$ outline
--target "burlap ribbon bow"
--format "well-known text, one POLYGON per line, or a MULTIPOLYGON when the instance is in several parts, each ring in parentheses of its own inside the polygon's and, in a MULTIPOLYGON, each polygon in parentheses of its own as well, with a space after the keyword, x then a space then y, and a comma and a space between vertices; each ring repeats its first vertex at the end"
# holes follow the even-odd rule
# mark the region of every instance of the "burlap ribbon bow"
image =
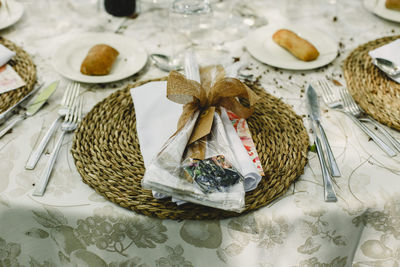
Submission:
POLYGON ((168 77, 167 84, 167 99, 183 105, 183 111, 178 122, 177 127, 178 131, 183 127, 197 110, 201 112, 187 146, 203 138, 210 133, 213 121, 214 113, 219 107, 223 107, 233 112, 240 117, 247 118, 253 113, 253 105, 258 101, 259 97, 247 86, 239 80, 235 78, 225 77, 225 69, 221 66, 212 66, 199 69, 200 73, 201 83, 191 80, 185 78, 185 76, 175 71, 171 71, 168 77), (249 107, 243 106, 237 99, 237 97, 249 99, 249 107))

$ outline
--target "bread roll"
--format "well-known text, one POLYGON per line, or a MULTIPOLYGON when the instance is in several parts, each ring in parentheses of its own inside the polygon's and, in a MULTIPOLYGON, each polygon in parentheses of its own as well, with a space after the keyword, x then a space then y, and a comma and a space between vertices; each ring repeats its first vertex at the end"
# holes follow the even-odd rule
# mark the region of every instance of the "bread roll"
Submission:
POLYGON ((110 46, 105 44, 97 44, 91 48, 83 61, 81 65, 81 69, 80 70, 82 74, 95 76, 106 75, 110 73, 113 64, 119 54, 117 50, 110 46))
POLYGON ((285 29, 281 29, 274 33, 272 37, 275 42, 282 47, 286 49, 296 57, 301 60, 306 61, 311 61, 316 59, 319 55, 318 51, 311 43, 304 39, 300 37, 295 33, 289 30, 285 29))
POLYGON ((400 0, 386 0, 385 4, 386 8, 391 9, 397 10, 400 11, 400 0))

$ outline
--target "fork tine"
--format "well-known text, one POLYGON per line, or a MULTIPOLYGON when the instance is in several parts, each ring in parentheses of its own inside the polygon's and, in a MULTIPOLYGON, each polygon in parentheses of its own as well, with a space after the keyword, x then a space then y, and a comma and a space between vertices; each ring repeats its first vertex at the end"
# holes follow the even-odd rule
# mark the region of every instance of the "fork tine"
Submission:
POLYGON ((73 83, 72 88, 72 93, 70 95, 69 100, 68 98, 66 106, 71 107, 73 106, 74 102, 74 101, 77 97, 79 94, 80 86, 81 85, 77 83, 73 83))
POLYGON ((68 122, 72 122, 73 117, 76 104, 75 105, 76 101, 76 98, 75 98, 73 99, 72 100, 71 106, 68 110, 67 115, 66 113, 64 121, 68 122))
POLYGON ((75 88, 75 84, 73 82, 70 86, 70 88, 71 88, 69 93, 66 99, 65 103, 65 107, 70 107, 71 103, 71 101, 73 98, 75 88))
POLYGON ((361 113, 361 110, 357 103, 355 102, 354 98, 353 98, 348 90, 346 90, 349 97, 349 99, 350 103, 355 111, 359 113, 360 111, 361 113))
POLYGON ((79 96, 80 92, 80 84, 78 83, 76 83, 76 87, 75 98, 77 98, 79 96))
POLYGON ((333 102, 334 101, 333 96, 333 94, 328 84, 324 81, 323 80, 319 80, 319 84, 321 89, 322 89, 322 97, 325 103, 333 102))
POLYGON ((350 94, 347 89, 343 88, 342 90, 346 98, 348 105, 348 107, 353 114, 354 114, 358 113, 358 109, 357 105, 350 94))
POLYGON ((80 84, 75 83, 74 86, 73 91, 71 95, 71 97, 68 104, 69 109, 72 109, 72 113, 68 113, 66 117, 66 120, 73 120, 73 115, 74 115, 73 111, 75 110, 75 106, 77 102, 79 93, 80 91, 80 84))
POLYGON ((77 123, 79 116, 81 103, 81 99, 79 98, 77 102, 75 103, 74 108, 74 113, 73 120, 71 120, 75 123, 77 123))
POLYGON ((71 82, 67 87, 67 88, 63 96, 62 101, 63 102, 61 102, 63 106, 65 106, 67 102, 67 98, 68 100, 72 91, 73 84, 71 82))
POLYGON ((345 92, 343 91, 346 89, 342 88, 341 87, 340 92, 341 98, 343 102, 343 108, 348 111, 349 109, 349 104, 348 99, 345 92))
POLYGON ((82 99, 81 97, 80 102, 78 117, 78 123, 81 122, 82 116, 83 102, 83 97, 82 99))

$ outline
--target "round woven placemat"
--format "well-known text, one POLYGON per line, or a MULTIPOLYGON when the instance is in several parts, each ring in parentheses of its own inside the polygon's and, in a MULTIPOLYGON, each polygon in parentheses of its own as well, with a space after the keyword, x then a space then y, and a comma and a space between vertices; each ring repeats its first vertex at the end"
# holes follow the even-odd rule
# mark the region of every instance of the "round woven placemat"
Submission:
POLYGON ((7 63, 12 66, 15 71, 19 74, 21 78, 25 81, 26 85, 18 89, 7 92, 0 94, 0 113, 4 112, 15 104, 33 89, 33 87, 36 81, 36 68, 29 54, 24 51, 23 49, 16 45, 12 42, 0 36, 0 43, 9 49, 15 52, 17 54, 7 63))
POLYGON ((395 40, 400 38, 400 36, 390 36, 371 41, 360 46, 350 53, 344 62, 343 69, 348 88, 357 103, 370 115, 378 121, 390 127, 400 130, 400 85, 389 78, 373 64, 368 52, 395 40))
MULTIPOLYGON (((134 108, 129 89, 143 84, 150 81, 146 81, 130 85, 114 93, 95 106, 85 117, 76 131, 73 143, 72 152, 78 170, 84 182, 94 188, 97 192, 116 204, 142 214, 163 219, 219 219, 241 215, 240 214, 189 203, 179 206, 173 203, 169 199, 159 200, 154 199, 150 191, 142 189, 141 182, 145 170, 136 132, 136 124, 134 108)), ((304 167, 307 162, 308 136, 301 118, 292 111, 291 107, 265 92, 263 88, 249 85, 261 97, 261 101, 256 105, 254 114, 247 120, 266 175, 255 190, 246 193, 246 208, 245 213, 263 206, 285 193, 290 184, 303 173, 304 167)))

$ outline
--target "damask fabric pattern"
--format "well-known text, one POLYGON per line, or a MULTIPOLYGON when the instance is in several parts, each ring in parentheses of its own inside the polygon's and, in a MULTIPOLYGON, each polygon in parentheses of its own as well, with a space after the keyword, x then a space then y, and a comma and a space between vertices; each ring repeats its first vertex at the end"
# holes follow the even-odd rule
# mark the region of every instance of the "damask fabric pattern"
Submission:
MULTIPOLYGON (((101 16, 89 15, 82 16, 83 9, 73 8, 72 1, 21 1, 29 12, 14 26, 1 32, 3 36, 22 46, 34 59, 40 77, 47 82, 60 78, 61 86, 50 99, 48 104, 33 117, 20 124, 0 140, 0 266, 108 266, 112 267, 139 266, 234 266, 285 267, 400 266, 400 156, 390 158, 363 135, 355 125, 342 114, 327 110, 323 105, 322 120, 343 176, 335 179, 335 188, 339 199, 337 203, 324 203, 321 174, 316 153, 308 152, 309 162, 304 173, 285 195, 268 206, 246 215, 224 220, 202 221, 183 221, 161 220, 142 216, 108 202, 82 182, 70 155, 71 136, 66 137, 44 198, 31 197, 31 192, 47 161, 57 138, 53 138, 34 171, 25 171, 24 166, 30 152, 49 125, 57 116, 56 112, 68 81, 52 70, 49 57, 63 40, 79 31, 113 31, 120 21, 115 18, 102 20, 101 16)), ((337 1, 337 18, 319 21, 314 16, 312 23, 334 33, 340 43, 340 56, 332 64, 314 71, 280 71, 249 58, 249 68, 267 91, 289 103, 299 115, 304 115, 305 126, 309 128, 304 97, 305 87, 310 81, 328 77, 344 83, 339 65, 349 52, 360 44, 383 36, 400 34, 400 25, 379 19, 365 10, 361 1, 337 1)), ((138 38, 150 52, 168 53, 169 31, 154 25, 154 13, 148 12, 129 22, 120 32, 125 35, 138 38)), ((84 112, 89 111, 97 102, 128 83, 164 76, 164 73, 151 66, 145 72, 108 86, 82 84, 82 94, 85 98, 84 112)), ((246 2, 265 14, 271 23, 277 23, 287 1, 251 1, 246 2)), ((243 39, 225 44, 235 58, 244 58, 243 39)), ((391 131, 393 135, 400 140, 400 132, 391 131)))
POLYGON ((98 208, 94 208, 90 216, 78 218, 70 216, 69 212, 62 213, 59 208, 43 207, 38 210, 16 212, 14 206, 2 201, 2 227, 7 227, 7 232, 2 231, 0 239, 0 266, 205 266, 209 264, 219 266, 349 266, 355 251, 354 266, 397 266, 399 261, 400 219, 400 201, 388 203, 382 211, 369 211, 356 216, 348 216, 349 221, 342 215, 340 220, 334 220, 337 215, 322 211, 304 211, 303 216, 293 218, 279 214, 267 215, 261 211, 233 219, 220 221, 164 221, 136 215, 104 202, 98 208), (290 253, 287 257, 270 257, 282 252, 290 253), (4 221, 15 222, 10 225, 4 221))

